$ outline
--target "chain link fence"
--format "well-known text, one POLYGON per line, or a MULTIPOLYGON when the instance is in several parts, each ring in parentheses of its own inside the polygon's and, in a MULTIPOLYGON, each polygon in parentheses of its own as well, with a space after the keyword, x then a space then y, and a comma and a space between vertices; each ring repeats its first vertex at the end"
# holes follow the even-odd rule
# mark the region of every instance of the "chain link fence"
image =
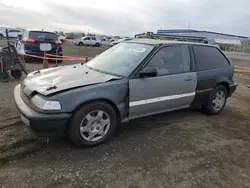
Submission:
POLYGON ((250 53, 250 40, 244 40, 246 41, 242 41, 241 44, 242 45, 228 44, 218 44, 221 49, 221 50, 231 52, 237 52, 246 53, 250 53))

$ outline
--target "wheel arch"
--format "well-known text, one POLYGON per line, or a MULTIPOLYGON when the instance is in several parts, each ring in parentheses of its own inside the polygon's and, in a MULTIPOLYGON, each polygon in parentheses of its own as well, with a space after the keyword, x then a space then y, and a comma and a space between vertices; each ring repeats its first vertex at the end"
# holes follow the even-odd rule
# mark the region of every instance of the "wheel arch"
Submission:
POLYGON ((95 99, 89 100, 79 104, 73 111, 72 114, 73 114, 79 109, 83 106, 89 104, 89 103, 98 102, 104 102, 108 104, 115 110, 118 121, 119 123, 121 120, 121 113, 119 109, 115 103, 111 100, 103 98, 98 98, 100 99, 95 99))
POLYGON ((217 87, 219 85, 223 85, 226 89, 227 90, 227 94, 231 93, 230 92, 230 86, 228 82, 225 78, 222 78, 218 80, 216 86, 217 87))
POLYGON ((226 89, 227 90, 227 94, 231 93, 230 92, 230 87, 228 82, 223 81, 223 82, 218 83, 217 86, 219 85, 223 85, 226 89))

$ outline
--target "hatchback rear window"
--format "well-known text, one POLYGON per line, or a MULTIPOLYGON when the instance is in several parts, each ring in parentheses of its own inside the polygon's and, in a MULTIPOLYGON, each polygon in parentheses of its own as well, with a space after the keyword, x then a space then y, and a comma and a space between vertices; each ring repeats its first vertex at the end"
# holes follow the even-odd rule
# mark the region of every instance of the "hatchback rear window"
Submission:
POLYGON ((221 68, 229 66, 229 62, 228 61, 225 57, 218 49, 214 47, 204 46, 198 46, 194 45, 193 47, 196 63, 196 67, 197 71, 201 71, 214 69, 221 68))
POLYGON ((33 31, 29 33, 29 38, 37 41, 49 41, 54 42, 58 40, 58 36, 56 34, 52 33, 44 32, 33 31))

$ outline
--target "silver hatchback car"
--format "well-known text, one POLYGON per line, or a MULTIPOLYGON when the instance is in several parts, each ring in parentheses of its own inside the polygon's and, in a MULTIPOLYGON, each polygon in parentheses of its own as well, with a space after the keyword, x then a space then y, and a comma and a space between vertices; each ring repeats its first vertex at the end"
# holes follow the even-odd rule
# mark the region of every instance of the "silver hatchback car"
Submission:
POLYGON ((105 142, 112 136, 118 124, 137 118, 179 109, 187 108, 191 106, 201 107, 207 113, 212 115, 219 114, 223 109, 227 100, 236 89, 237 85, 233 79, 234 67, 220 49, 214 46, 194 43, 139 39, 120 43, 104 52, 85 64, 79 64, 41 70, 30 73, 24 81, 14 89, 14 97, 22 119, 37 136, 60 136, 66 134, 72 142, 80 146, 94 146, 105 142))

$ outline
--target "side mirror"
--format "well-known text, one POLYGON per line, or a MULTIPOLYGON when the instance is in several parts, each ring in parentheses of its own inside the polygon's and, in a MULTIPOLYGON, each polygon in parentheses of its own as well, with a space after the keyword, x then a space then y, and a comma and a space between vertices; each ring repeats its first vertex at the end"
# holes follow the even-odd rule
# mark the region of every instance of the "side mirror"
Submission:
POLYGON ((19 34, 18 37, 17 35, 18 40, 22 40, 23 36, 19 34))
POLYGON ((158 73, 156 68, 152 67, 146 67, 139 73, 139 77, 153 77, 157 76, 158 73))

